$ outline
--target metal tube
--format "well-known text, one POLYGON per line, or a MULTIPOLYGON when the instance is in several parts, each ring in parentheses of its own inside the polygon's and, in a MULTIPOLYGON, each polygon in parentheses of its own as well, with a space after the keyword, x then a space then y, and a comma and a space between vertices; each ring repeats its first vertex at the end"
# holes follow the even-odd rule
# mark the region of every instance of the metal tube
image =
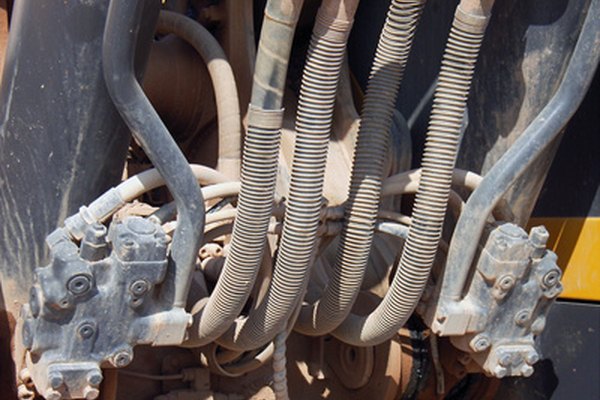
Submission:
POLYGON ((517 140, 485 176, 479 186, 469 198, 458 222, 450 245, 440 298, 438 313, 440 319, 447 312, 443 310, 444 303, 459 301, 488 216, 511 186, 545 150, 559 134, 580 105, 592 80, 600 58, 600 0, 594 0, 590 3, 580 35, 560 85, 553 97, 517 140))
POLYGON ((197 255, 204 229, 204 203, 200 189, 186 159, 144 94, 134 74, 134 57, 141 17, 145 4, 142 0, 123 1, 111 0, 109 7, 103 40, 102 57, 103 69, 108 91, 118 111, 154 165, 163 177, 177 204, 179 221, 171 247, 171 266, 166 287, 173 286, 173 293, 167 293, 170 302, 177 307, 185 306, 197 255))

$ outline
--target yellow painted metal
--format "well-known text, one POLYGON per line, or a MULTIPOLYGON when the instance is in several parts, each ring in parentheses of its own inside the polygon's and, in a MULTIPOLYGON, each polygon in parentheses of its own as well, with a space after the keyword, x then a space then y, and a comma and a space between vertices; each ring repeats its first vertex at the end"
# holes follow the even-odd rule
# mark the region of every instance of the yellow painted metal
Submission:
POLYGON ((562 280, 564 288, 561 298, 595 301, 600 301, 600 217, 590 217, 588 218, 534 218, 530 220, 529 226, 544 225, 550 233, 550 239, 547 247, 558 254, 558 264, 564 272, 562 280))

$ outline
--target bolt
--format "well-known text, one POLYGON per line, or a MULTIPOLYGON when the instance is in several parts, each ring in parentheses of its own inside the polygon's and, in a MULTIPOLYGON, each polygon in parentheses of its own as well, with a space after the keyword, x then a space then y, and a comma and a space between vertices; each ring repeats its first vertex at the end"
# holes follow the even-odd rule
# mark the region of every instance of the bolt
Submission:
POLYGON ((87 292, 91 287, 91 282, 88 276, 82 274, 78 274, 70 278, 67 284, 67 288, 72 294, 77 295, 81 295, 87 292))
POLYGON ((520 326, 524 326, 530 319, 531 318, 531 314, 530 310, 524 309, 518 312, 515 316, 515 323, 520 326))
POLYGON ((532 243, 535 247, 545 247, 548 239, 549 239, 549 233, 544 226, 536 226, 531 229, 530 234, 530 239, 532 243))
POLYGON ((83 395, 86 400, 94 400, 98 398, 100 393, 100 392, 97 388, 93 388, 93 387, 88 386, 84 389, 83 394, 83 395))
POLYGON ((538 362, 539 360, 539 355, 534 351, 530 352, 529 352, 526 358, 526 360, 527 364, 532 365, 538 362))
POLYGON ((480 352, 486 350, 491 344, 489 339, 486 335, 482 334, 476 336, 471 340, 470 345, 471 349, 476 352, 480 352))
POLYGON ((124 261, 132 261, 134 258, 135 249, 136 245, 136 242, 130 238, 126 237, 122 240, 119 250, 119 257, 124 261))
POLYGON ((501 354, 500 355, 498 359, 501 366, 506 367, 510 366, 512 362, 512 358, 511 354, 505 352, 501 354))
POLYGON ((62 397, 61 393, 51 388, 47 390, 45 394, 45 399, 48 400, 61 400, 62 398, 62 397))
POLYGON ((135 280, 130 286, 130 290, 133 295, 137 296, 141 296, 145 294, 148 290, 149 289, 149 285, 147 281, 143 280, 135 280))
POLYGON ((48 381, 52 389, 57 389, 64 384, 64 379, 62 373, 55 371, 56 372, 51 372, 48 376, 48 381))
POLYGON ((88 373, 87 377, 87 381, 90 385, 95 386, 99 386, 103 379, 103 377, 100 371, 92 371, 88 373))
POLYGON ((81 324, 79 328, 78 327, 78 332, 80 336, 82 339, 86 339, 90 338, 94 335, 95 331, 93 324, 85 322, 86 323, 81 324))
POLYGON ((555 286, 558 282, 559 278, 559 272, 555 269, 552 270, 545 274, 542 280, 544 286, 548 288, 555 286))
POLYGON ((132 360, 132 355, 127 351, 121 351, 117 353, 116 353, 112 360, 112 363, 115 367, 120 368, 127 366, 132 360))
POLYGON ((507 291, 511 289, 514 285, 515 284, 515 280, 513 276, 511 275, 504 275, 499 278, 498 283, 499 281, 499 286, 503 291, 507 291))
POLYGON ((530 377, 533 373, 534 372, 534 368, 529 365, 523 365, 521 368, 521 374, 526 377, 530 377))
POLYGON ((492 372, 494 373, 492 374, 498 378, 504 378, 507 374, 507 369, 499 365, 497 365, 492 372))

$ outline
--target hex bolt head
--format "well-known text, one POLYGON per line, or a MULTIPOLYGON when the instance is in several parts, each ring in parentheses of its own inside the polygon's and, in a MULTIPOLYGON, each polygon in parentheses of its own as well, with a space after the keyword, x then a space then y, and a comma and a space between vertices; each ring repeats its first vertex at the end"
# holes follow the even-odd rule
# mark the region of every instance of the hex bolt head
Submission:
POLYGON ((553 269, 545 274, 542 280, 543 285, 548 288, 555 286, 558 283, 560 274, 559 273, 556 269, 553 269))
POLYGON ((499 356, 498 361, 501 366, 506 367, 510 366, 512 363, 512 358, 511 354, 507 353, 504 353, 499 356))
POLYGON ((485 350, 490 347, 491 344, 489 339, 487 335, 481 334, 479 334, 472 339, 469 344, 471 349, 476 352, 480 352, 485 350))
POLYGON ((493 375, 498 378, 504 378, 507 374, 507 369, 499 365, 497 365, 492 372, 493 372, 493 375))
POLYGON ((118 250, 119 257, 124 261, 133 261, 135 255, 135 251, 137 244, 134 240, 128 237, 124 237, 122 241, 120 246, 118 250))
POLYGON ((87 381, 91 386, 95 386, 96 387, 100 385, 103 379, 103 374, 99 371, 93 371, 87 374, 87 381))
POLYGON ((53 389, 49 388, 45 393, 44 396, 46 400, 60 400, 63 398, 62 397, 61 393, 53 389))
POLYGON ((78 331, 79 336, 83 339, 88 339, 92 337, 94 335, 95 331, 93 324, 86 322, 79 326, 78 331))
POLYGON ((85 293, 90 290, 91 286, 91 282, 88 276, 82 274, 78 274, 70 278, 67 283, 67 288, 72 294, 77 295, 81 295, 85 293))
POLYGON ((529 365, 526 364, 521 367, 521 374, 526 377, 530 377, 533 373, 534 372, 534 368, 529 365))
POLYGON ((137 296, 141 296, 145 294, 149 289, 149 285, 150 286, 148 282, 142 279, 133 282, 130 286, 130 291, 133 295, 137 296))
POLYGON ((119 351, 113 356, 112 361, 111 359, 113 365, 118 368, 122 368, 130 364, 132 360, 132 355, 130 352, 126 351, 119 351))
POLYGON ((62 373, 55 371, 56 372, 51 372, 48 376, 48 381, 52 389, 57 389, 62 386, 64 382, 64 378, 62 374, 62 373))
POLYGON ((100 391, 96 388, 88 386, 84 389, 83 394, 84 398, 87 400, 94 400, 98 398, 100 393, 100 391))
POLYGON ((526 357, 526 360, 527 364, 532 365, 538 362, 539 360, 539 356, 536 351, 530 351, 526 357))
POLYGON ((504 275, 499 278, 498 279, 498 285, 503 291, 507 291, 511 289, 515 284, 515 278, 511 275, 504 275))
POLYGON ((537 247, 541 247, 545 246, 550 236, 548 230, 543 226, 536 226, 531 229, 530 234, 530 239, 533 245, 537 247))

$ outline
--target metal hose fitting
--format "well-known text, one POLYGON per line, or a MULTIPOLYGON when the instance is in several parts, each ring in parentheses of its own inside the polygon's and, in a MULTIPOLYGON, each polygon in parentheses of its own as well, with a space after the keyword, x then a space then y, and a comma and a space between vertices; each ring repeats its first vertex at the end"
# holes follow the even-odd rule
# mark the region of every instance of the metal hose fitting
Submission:
POLYGON ((211 296, 205 304, 197 304, 192 326, 189 330, 189 339, 183 346, 195 347, 201 346, 213 341, 227 330, 241 311, 251 292, 262 261, 269 221, 272 211, 279 152, 280 133, 283 115, 282 105, 287 69, 295 28, 304 0, 268 0, 265 10, 265 15, 258 49, 252 95, 248 116, 248 130, 245 138, 241 174, 241 187, 229 253, 219 280, 211 296))
POLYGON ((388 135, 391 125, 397 95, 412 43, 417 24, 424 4, 424 0, 394 0, 390 6, 385 24, 381 33, 367 88, 355 151, 351 182, 346 209, 346 219, 339 246, 333 275, 325 290, 323 297, 314 304, 303 306, 295 329, 304 334, 317 336, 325 334, 336 328, 348 315, 359 291, 365 271, 372 242, 380 199, 381 184, 385 161, 388 149, 388 135))
POLYGON ((412 214, 412 221, 397 271, 390 288, 383 300, 373 312, 367 316, 350 315, 333 333, 336 338, 356 346, 373 346, 390 338, 401 328, 412 313, 421 296, 424 287, 427 282, 440 240, 460 139, 461 129, 472 78, 484 34, 490 15, 491 2, 484 8, 474 6, 482 1, 463 0, 457 8, 443 58, 425 145, 421 176, 412 214))
POLYGON ((353 22, 353 17, 358 5, 358 0, 327 0, 319 9, 304 69, 296 121, 296 134, 290 187, 281 239, 272 282, 265 300, 244 319, 238 319, 233 327, 218 341, 223 346, 239 350, 247 350, 259 347, 271 340, 285 325, 291 317, 306 286, 313 258, 322 208, 323 183, 338 83, 345 54, 346 45, 353 22))

